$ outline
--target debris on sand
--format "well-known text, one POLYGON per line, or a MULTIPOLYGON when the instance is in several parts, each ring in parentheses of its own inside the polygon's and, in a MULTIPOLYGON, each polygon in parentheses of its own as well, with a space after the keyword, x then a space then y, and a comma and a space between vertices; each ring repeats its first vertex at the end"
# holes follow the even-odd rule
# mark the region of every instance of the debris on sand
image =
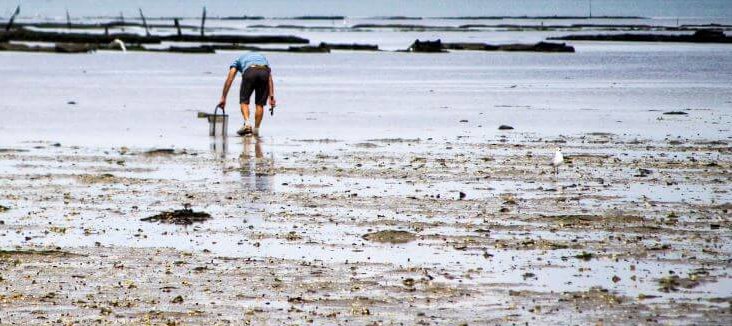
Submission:
POLYGON ((649 169, 639 168, 638 172, 639 173, 633 176, 636 177, 645 177, 650 175, 654 172, 653 171, 649 169))
POLYGON ((0 205, 0 212, 4 212, 10 210, 10 208, 6 206, 0 205))
POLYGON ((500 130, 513 130, 514 128, 514 127, 507 125, 501 125, 497 128, 500 130))
POLYGON ((24 149, 5 148, 4 148, 0 148, 0 153, 15 153, 28 152, 28 150, 24 149))
POLYGON ((688 115, 688 113, 687 112, 679 111, 670 111, 662 113, 665 115, 688 115))
POLYGON ((383 230, 378 232, 368 233, 363 236, 364 239, 369 241, 378 242, 398 244, 411 242, 417 238, 414 234, 407 231, 393 230, 383 230))
POLYGON ((641 223, 644 219, 640 216, 630 214, 620 211, 615 211, 599 215, 585 214, 572 214, 550 215, 542 215, 542 218, 545 218, 553 222, 560 227, 565 228, 580 228, 616 225, 627 225, 633 223, 641 223))
POLYGON ((682 278, 677 275, 673 275, 668 277, 664 277, 658 280, 659 286, 660 284, 659 291, 668 293, 669 292, 674 292, 678 291, 681 286, 681 288, 690 289, 695 287, 700 284, 698 281, 691 278, 682 278))
POLYGON ((76 256, 76 254, 68 253, 70 252, 61 251, 59 247, 55 249, 39 250, 24 249, 12 250, 4 250, 0 249, 0 258, 7 258, 17 256, 48 256, 63 257, 76 256))
POLYGON ((371 143, 366 142, 364 143, 357 143, 353 145, 354 147, 361 148, 375 148, 379 147, 378 145, 371 143))
POLYGON ((723 211, 725 213, 732 211, 732 203, 725 203, 723 204, 718 205, 711 207, 714 209, 719 209, 723 211))
POLYGON ((168 224, 185 225, 190 225, 194 223, 201 222, 211 219, 211 215, 207 213, 203 212, 195 212, 191 209, 186 208, 184 209, 165 212, 145 218, 141 219, 141 221, 150 222, 156 222, 168 224))
POLYGON ((299 139, 294 141, 309 143, 334 143, 341 142, 340 140, 334 139, 324 138, 326 139, 299 139))
POLYGON ((78 175, 76 177, 80 182, 89 184, 98 183, 107 183, 120 182, 121 180, 112 174, 108 173, 104 173, 102 174, 94 175, 90 174, 78 175))
POLYGON ((601 287, 591 287, 589 290, 580 292, 564 292, 560 301, 568 301, 578 303, 582 302, 586 303, 607 304, 613 305, 616 304, 621 304, 628 301, 628 298, 619 295, 601 287))
POLYGON ((180 153, 176 153, 174 149, 167 148, 163 148, 161 149, 155 149, 149 150, 145 152, 144 153, 145 156, 154 156, 173 155, 178 154, 180 153))
POLYGON ((402 143, 419 142, 422 140, 419 138, 410 139, 406 138, 379 138, 377 139, 368 139, 367 141, 371 142, 392 143, 402 143))
POLYGON ((576 258, 582 260, 587 261, 591 260, 594 256, 592 253, 584 252, 584 251, 580 254, 578 254, 574 256, 576 258))

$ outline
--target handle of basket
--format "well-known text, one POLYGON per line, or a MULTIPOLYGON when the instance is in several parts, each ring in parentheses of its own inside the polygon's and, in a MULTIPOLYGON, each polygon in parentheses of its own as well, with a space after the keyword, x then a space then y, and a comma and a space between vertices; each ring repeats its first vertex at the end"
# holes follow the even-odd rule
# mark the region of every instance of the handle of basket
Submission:
POLYGON ((215 118, 217 115, 218 110, 221 109, 222 115, 226 114, 225 113, 225 111, 224 107, 223 107, 219 105, 218 104, 215 108, 214 113, 215 118))
POLYGON ((213 134, 215 137, 216 133, 216 122, 218 121, 217 116, 218 118, 218 111, 220 107, 223 116, 224 114, 225 116, 225 110, 223 106, 217 105, 215 108, 213 116, 213 134))

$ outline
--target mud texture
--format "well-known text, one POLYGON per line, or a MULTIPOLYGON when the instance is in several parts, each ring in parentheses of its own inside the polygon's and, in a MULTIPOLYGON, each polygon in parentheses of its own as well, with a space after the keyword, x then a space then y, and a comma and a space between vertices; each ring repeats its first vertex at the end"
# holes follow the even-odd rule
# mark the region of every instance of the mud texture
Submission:
POLYGON ((0 214, 0 324, 353 324, 357 325, 630 324, 732 324, 732 285, 731 150, 727 139, 648 139, 605 133, 543 138, 508 130, 494 139, 471 142, 471 138, 447 139, 282 140, 276 143, 231 137, 228 153, 175 149, 176 155, 145 155, 146 148, 91 148, 31 143, 5 144, 12 151, 0 151, 0 205, 13 208, 0 214), (140 220, 186 203, 212 216, 190 225, 145 222, 140 220), (555 147, 560 144, 566 160, 557 175, 549 164, 555 147))

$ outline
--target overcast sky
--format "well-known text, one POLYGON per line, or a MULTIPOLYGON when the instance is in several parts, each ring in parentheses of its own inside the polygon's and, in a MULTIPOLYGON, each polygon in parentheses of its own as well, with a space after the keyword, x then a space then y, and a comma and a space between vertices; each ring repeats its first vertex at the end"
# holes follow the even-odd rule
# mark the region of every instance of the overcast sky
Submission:
MULTIPOLYGON (((309 15, 381 16, 390 15, 425 16, 502 15, 588 15, 590 0, 267 0, 263 1, 247 0, 67 0, 0 0, 0 15, 7 18, 18 3, 22 7, 22 16, 64 17, 66 8, 75 16, 107 16, 118 15, 121 11, 130 16, 136 15, 138 6, 149 16, 200 16, 202 6, 206 5, 211 16, 247 15, 275 17, 309 15)), ((624 15, 662 17, 732 17, 732 0, 593 0, 593 15, 624 15)))

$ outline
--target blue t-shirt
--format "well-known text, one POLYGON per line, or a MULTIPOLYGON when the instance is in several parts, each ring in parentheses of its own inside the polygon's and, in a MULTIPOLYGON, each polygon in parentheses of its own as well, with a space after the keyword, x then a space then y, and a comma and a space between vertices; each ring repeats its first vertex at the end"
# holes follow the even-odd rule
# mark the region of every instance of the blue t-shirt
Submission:
POLYGON ((242 72, 252 65, 269 65, 267 59, 262 55, 258 53, 250 52, 237 57, 234 61, 230 66, 230 68, 236 68, 240 72, 242 72))

